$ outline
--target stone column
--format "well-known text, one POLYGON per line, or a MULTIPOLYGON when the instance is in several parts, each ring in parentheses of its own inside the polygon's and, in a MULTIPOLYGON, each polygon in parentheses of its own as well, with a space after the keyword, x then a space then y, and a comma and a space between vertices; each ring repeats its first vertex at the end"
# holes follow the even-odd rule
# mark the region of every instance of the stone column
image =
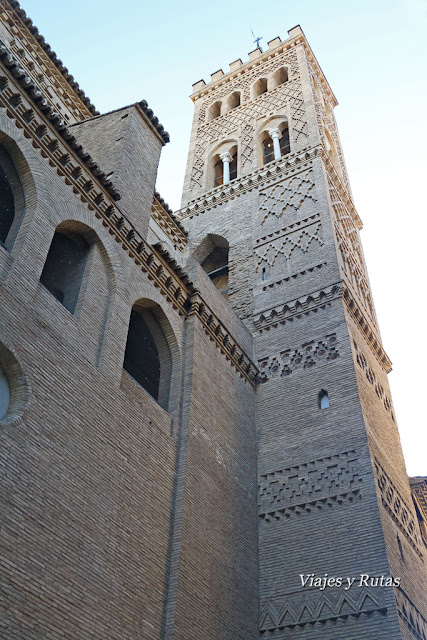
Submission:
POLYGON ((268 132, 273 141, 274 149, 274 156, 275 160, 279 159, 281 156, 280 143, 279 141, 281 137, 281 134, 278 128, 276 128, 269 131, 268 132))
POLYGON ((230 153, 226 152, 227 153, 220 154, 220 156, 219 156, 223 163, 223 184, 225 184, 229 183, 230 179, 230 162, 232 161, 232 157, 230 153))

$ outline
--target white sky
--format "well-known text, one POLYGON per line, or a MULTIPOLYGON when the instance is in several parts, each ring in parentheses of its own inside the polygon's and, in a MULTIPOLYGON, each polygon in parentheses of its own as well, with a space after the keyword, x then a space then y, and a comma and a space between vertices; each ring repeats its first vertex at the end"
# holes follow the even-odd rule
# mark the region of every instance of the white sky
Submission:
POLYGON ((253 0, 221 0, 204 4, 197 0, 142 2, 135 0, 76 0, 72 3, 55 3, 45 0, 23 0, 22 6, 101 113, 145 98, 172 137, 162 154, 157 189, 175 211, 179 206, 192 120, 191 84, 202 78, 209 82, 211 73, 219 69, 228 70, 228 63, 240 57, 245 62, 253 46, 250 27, 263 38, 261 47, 278 35, 285 40, 288 29, 300 24, 341 106, 335 110, 356 206, 364 224, 362 240, 385 349, 394 364, 389 379, 409 475, 427 475, 427 422, 425 409, 427 348, 424 336, 427 314, 425 297, 427 218, 424 184, 427 180, 426 56, 427 0, 270 0, 268 4, 253 0))

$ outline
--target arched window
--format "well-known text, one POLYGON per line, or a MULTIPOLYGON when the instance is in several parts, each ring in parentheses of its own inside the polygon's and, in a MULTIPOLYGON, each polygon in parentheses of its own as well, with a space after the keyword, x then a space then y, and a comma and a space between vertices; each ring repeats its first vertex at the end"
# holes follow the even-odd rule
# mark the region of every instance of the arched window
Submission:
POLYGON ((0 420, 2 420, 6 415, 8 411, 10 403, 10 390, 8 381, 4 372, 0 366, 0 420))
POLYGON ((130 319, 123 366, 124 370, 150 394, 162 407, 167 408, 172 370, 172 361, 169 346, 159 322, 153 310, 137 303, 132 309, 130 319))
POLYGON ((252 91, 253 95, 253 99, 267 92, 267 78, 260 78, 254 83, 252 91))
POLYGON ((214 241, 216 245, 202 263, 202 267, 218 290, 227 298, 228 293, 228 282, 229 270, 228 266, 229 248, 228 242, 223 238, 216 236, 214 241))
POLYGON ((277 70, 276 70, 272 76, 272 88, 274 88, 281 85, 288 81, 288 71, 286 67, 282 67, 277 70))
POLYGON ((83 236, 72 232, 66 229, 57 229, 54 235, 41 276, 40 281, 65 308, 74 313, 90 246, 83 236))
POLYGON ((329 399, 327 391, 323 390, 321 390, 318 395, 318 405, 320 409, 325 409, 329 408, 330 404, 329 403, 329 399))
POLYGON ((278 126, 276 125, 264 132, 261 137, 262 143, 262 161, 264 165, 274 160, 278 160, 281 157, 290 153, 290 146, 289 131, 287 121, 278 126))
POLYGON ((214 160, 214 177, 213 186, 214 188, 223 184, 226 184, 237 177, 237 150, 235 146, 231 153, 221 153, 216 161, 214 160), (228 166, 228 169, 223 166, 226 162, 228 166), (226 179, 228 174, 228 180, 226 179))
POLYGON ((15 237, 25 209, 25 201, 22 186, 14 165, 7 151, 0 144, 0 243, 8 249, 11 245, 15 237))
POLYGON ((220 116, 221 114, 221 108, 222 104, 221 101, 215 101, 210 107, 208 111, 208 121, 210 121, 220 116))
POLYGON ((272 138, 268 135, 263 142, 263 163, 266 164, 271 161, 275 160, 274 150, 274 146, 272 138))
POLYGON ((241 97, 240 92, 236 91, 237 92, 233 92, 229 97, 228 102, 229 111, 241 105, 241 97))

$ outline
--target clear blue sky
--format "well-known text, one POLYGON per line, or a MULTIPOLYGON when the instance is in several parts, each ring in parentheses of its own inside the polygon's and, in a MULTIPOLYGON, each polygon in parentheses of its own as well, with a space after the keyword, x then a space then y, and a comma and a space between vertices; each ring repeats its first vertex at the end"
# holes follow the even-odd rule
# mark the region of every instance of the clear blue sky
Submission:
POLYGON ((153 2, 94 0, 55 3, 42 0, 23 0, 22 6, 98 109, 104 112, 145 98, 172 137, 162 154, 157 188, 174 210, 179 206, 192 118, 191 84, 202 78, 209 82, 210 74, 220 68, 227 72, 229 63, 240 57, 244 62, 254 46, 250 28, 263 38, 261 46, 278 35, 285 39, 289 28, 300 24, 340 103, 336 113, 356 204, 365 226, 362 237, 385 348, 395 365, 390 381, 409 474, 427 476, 427 423, 425 406, 427 349, 425 336, 427 304, 425 300, 427 217, 424 184, 427 180, 426 76, 427 0, 341 0, 257 1, 175 2, 153 2))

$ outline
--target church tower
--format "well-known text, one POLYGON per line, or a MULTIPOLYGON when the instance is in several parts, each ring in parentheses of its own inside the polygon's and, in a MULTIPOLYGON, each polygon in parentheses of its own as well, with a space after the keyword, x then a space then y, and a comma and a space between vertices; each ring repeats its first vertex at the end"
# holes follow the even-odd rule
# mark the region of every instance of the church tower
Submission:
POLYGON ((189 233, 190 254, 197 259, 253 335, 260 380, 256 392, 258 441, 260 638, 323 640, 427 638, 427 550, 411 495, 387 379, 391 364, 382 344, 359 234, 363 225, 354 206, 333 110, 338 103, 303 33, 297 25, 285 41, 275 37, 263 53, 259 47, 249 54, 249 61, 235 60, 227 73, 216 71, 207 85, 203 80, 193 85, 194 117, 182 204, 178 217, 189 233), (314 579, 319 578, 342 578, 344 583, 332 579, 325 589, 314 579))

